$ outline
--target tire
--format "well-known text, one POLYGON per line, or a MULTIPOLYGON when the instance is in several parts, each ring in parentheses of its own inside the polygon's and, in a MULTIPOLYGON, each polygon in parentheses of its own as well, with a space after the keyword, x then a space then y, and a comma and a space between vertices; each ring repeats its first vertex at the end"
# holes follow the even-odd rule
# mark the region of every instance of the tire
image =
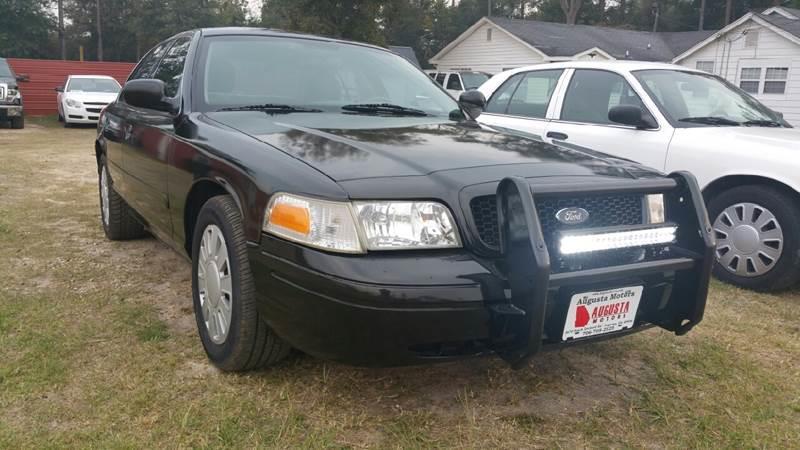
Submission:
POLYGON ((18 116, 20 117, 15 117, 11 119, 11 128, 14 129, 24 129, 24 116, 18 116))
POLYGON ((717 238, 717 262, 714 268, 714 275, 721 280, 744 288, 762 291, 777 291, 787 289, 800 281, 800 208, 795 198, 782 190, 764 185, 746 185, 732 188, 711 199, 708 206, 709 216, 717 238))
POLYGON ((245 371, 273 365, 284 359, 292 349, 269 328, 257 308, 254 281, 250 268, 242 222, 238 208, 230 196, 224 195, 214 197, 207 201, 200 211, 194 230, 192 241, 192 290, 194 309, 198 330, 204 348, 212 364, 225 371, 245 371), (226 314, 228 323, 224 325, 226 314))
POLYGON ((112 181, 108 172, 105 157, 101 157, 100 166, 98 179, 101 221, 105 234, 109 240, 127 240, 140 238, 146 235, 145 229, 136 217, 134 210, 130 207, 114 189, 112 181), (107 206, 104 202, 104 190, 107 197, 107 206))

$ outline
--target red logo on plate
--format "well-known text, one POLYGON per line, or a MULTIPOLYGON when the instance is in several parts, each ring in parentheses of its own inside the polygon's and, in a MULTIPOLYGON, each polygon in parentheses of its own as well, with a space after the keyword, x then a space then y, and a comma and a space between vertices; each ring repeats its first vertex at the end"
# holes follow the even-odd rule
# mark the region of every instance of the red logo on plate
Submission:
POLYGON ((586 307, 580 304, 576 309, 575 323, 575 327, 578 328, 586 326, 590 320, 590 316, 588 311, 586 307))

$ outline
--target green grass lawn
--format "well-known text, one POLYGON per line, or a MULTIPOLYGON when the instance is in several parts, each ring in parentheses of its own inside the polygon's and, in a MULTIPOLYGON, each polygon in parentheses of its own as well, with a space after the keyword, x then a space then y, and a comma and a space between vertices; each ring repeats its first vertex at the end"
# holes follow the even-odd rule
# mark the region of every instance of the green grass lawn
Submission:
POLYGON ((92 129, 61 129, 53 119, 30 119, 25 130, 0 130, 3 161, 0 170, 0 322, 0 448, 91 447, 355 447, 425 448, 429 447, 506 448, 556 447, 673 448, 799 448, 800 436, 800 290, 773 295, 748 292, 714 282, 704 322, 683 338, 655 329, 626 338, 541 354, 521 370, 513 371, 495 357, 428 366, 392 369, 363 369, 297 356, 273 369, 241 375, 222 374, 208 364, 195 331, 188 263, 154 239, 125 242, 107 242, 100 227, 92 129))

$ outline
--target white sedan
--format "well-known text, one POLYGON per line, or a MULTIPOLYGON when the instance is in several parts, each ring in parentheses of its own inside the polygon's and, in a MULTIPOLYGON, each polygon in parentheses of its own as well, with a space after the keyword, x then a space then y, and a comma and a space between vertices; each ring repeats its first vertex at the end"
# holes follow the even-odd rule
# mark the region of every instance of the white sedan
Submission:
POLYGON ((642 163, 666 172, 688 170, 695 175, 703 191, 717 240, 717 261, 714 273, 721 279, 744 287, 762 290, 785 289, 800 281, 800 131, 792 128, 782 117, 727 81, 707 73, 670 64, 617 61, 613 62, 565 62, 524 67, 496 75, 478 88, 486 100, 478 121, 493 128, 530 135, 580 151, 589 148, 642 163))
POLYGON ((94 124, 98 122, 101 110, 116 99, 121 89, 120 84, 112 77, 100 75, 70 75, 63 87, 56 88, 59 118, 67 128, 72 124, 94 124))

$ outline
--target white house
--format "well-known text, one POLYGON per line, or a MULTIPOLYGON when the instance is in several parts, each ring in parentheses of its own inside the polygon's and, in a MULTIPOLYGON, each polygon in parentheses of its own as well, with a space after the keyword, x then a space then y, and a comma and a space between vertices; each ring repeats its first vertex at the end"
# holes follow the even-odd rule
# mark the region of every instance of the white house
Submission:
POLYGON ((650 32, 492 17, 482 18, 429 60, 439 70, 483 71, 492 74, 520 66, 553 61, 597 59, 609 60, 622 59, 669 62, 708 71, 721 76, 745 90, 773 109, 782 113, 789 122, 800 127, 800 10, 783 7, 772 7, 760 13, 750 12, 721 30, 714 31, 666 32, 650 32))

